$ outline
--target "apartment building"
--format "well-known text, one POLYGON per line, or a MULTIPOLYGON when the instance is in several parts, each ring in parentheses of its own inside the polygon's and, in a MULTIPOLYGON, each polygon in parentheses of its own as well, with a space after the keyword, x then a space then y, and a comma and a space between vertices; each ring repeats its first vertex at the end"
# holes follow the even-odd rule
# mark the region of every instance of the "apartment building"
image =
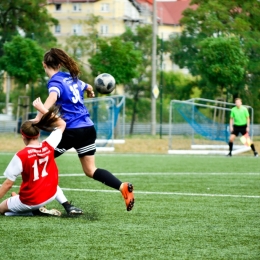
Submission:
MULTIPOLYGON (((157 18, 158 24, 157 33, 159 37, 165 41, 171 37, 175 37, 181 34, 183 28, 180 23, 182 17, 182 13, 185 9, 189 7, 191 0, 157 0, 157 18)), ((171 61, 169 54, 164 54, 163 58, 162 67, 163 71, 180 71, 183 73, 188 73, 188 69, 180 69, 178 65, 171 61)), ((146 4, 146 8, 149 8, 152 13, 153 7, 153 0, 137 0, 141 5, 146 4)))
POLYGON ((143 6, 133 0, 60 0, 48 0, 47 11, 55 18, 59 21, 58 25, 53 27, 52 30, 55 36, 60 44, 64 44, 67 37, 74 35, 87 35, 88 33, 81 22, 88 18, 90 14, 101 17, 100 21, 96 26, 98 33, 103 36, 116 36, 122 34, 125 30, 126 25, 134 28, 138 23, 151 23, 151 16, 150 11, 143 6))
MULTIPOLYGON (((58 40, 59 44, 64 45, 67 38, 73 35, 86 35, 89 33, 82 23, 91 14, 102 17, 100 21, 96 26, 96 29, 100 35, 109 37, 110 36, 116 36, 122 34, 125 30, 126 25, 134 29, 138 24, 152 24, 152 12, 153 0, 47 0, 48 2, 47 8, 49 13, 59 21, 58 25, 52 28, 54 34, 58 40)), ((190 0, 166 0, 162 1, 158 0, 157 4, 158 36, 166 40, 181 33, 182 29, 180 22, 182 16, 182 12, 189 6, 190 0)), ((163 70, 179 70, 178 66, 171 62, 167 54, 165 55, 163 64, 163 70)))

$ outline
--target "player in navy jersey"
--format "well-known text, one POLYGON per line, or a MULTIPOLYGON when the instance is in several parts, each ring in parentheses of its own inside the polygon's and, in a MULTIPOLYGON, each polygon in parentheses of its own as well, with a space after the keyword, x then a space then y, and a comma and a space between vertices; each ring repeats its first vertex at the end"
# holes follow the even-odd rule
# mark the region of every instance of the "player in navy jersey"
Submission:
MULTIPOLYGON (((101 182, 106 185, 118 190, 120 190, 125 200, 127 211, 130 211, 134 205, 133 184, 126 182, 122 182, 107 170, 97 168, 95 164, 95 156, 96 148, 95 144, 96 136, 96 131, 87 109, 84 104, 84 93, 87 93, 87 97, 94 97, 93 87, 90 85, 85 83, 78 78, 80 72, 77 63, 61 49, 55 48, 51 48, 44 56, 43 66, 46 73, 50 79, 47 86, 49 95, 44 104, 47 109, 55 104, 59 106, 62 117, 66 123, 66 128, 63 134, 62 139, 58 146, 55 149, 55 157, 58 157, 71 148, 75 148, 77 152, 85 174, 89 177, 101 182), (69 73, 59 71, 62 67, 69 71, 69 73)), ((41 119, 41 114, 39 112, 35 120, 37 121, 41 119)))

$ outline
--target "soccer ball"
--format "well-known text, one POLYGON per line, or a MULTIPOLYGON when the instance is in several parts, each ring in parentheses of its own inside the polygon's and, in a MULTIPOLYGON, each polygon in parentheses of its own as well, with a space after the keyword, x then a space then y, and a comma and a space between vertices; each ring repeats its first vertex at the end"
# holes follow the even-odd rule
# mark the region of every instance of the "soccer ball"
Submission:
POLYGON ((108 94, 112 92, 115 88, 115 80, 113 76, 107 73, 102 73, 95 78, 94 83, 95 87, 97 91, 98 92, 102 94, 108 94))

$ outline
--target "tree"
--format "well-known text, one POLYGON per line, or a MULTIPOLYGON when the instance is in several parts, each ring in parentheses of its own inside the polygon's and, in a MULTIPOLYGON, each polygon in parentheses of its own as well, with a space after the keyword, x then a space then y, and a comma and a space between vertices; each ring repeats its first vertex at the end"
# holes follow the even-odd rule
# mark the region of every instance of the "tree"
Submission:
POLYGON ((34 41, 30 39, 19 36, 14 36, 11 42, 4 43, 4 55, 0 59, 0 65, 9 75, 14 77, 20 82, 25 85, 25 84, 30 83, 36 82, 39 78, 44 76, 44 71, 42 67, 42 60, 44 52, 42 48, 34 41))
POLYGON ((246 75, 246 68, 248 61, 247 57, 243 51, 240 44, 239 40, 235 37, 221 37, 214 38, 216 37, 210 37, 203 40, 198 44, 199 50, 195 64, 196 65, 201 76, 203 77, 212 85, 214 84, 221 87, 222 92, 225 87, 234 93, 238 89, 236 84, 240 84, 246 75))
POLYGON ((52 34, 49 29, 51 25, 58 24, 58 21, 50 16, 47 12, 47 9, 45 8, 46 0, 10 0, 8 1, 0 1, 0 56, 3 55, 3 47, 4 43, 10 41, 14 35, 17 35, 22 32, 26 37, 32 38, 38 42, 41 46, 45 47, 49 47, 56 39, 52 34))
POLYGON ((132 100, 131 102, 132 108, 132 112, 130 130, 131 135, 133 131, 134 124, 136 120, 138 112, 144 112, 143 108, 140 103, 140 99, 150 99, 150 90, 151 82, 150 84, 151 72, 151 65, 152 43, 152 25, 139 25, 136 29, 134 33, 130 28, 126 28, 126 32, 121 35, 122 39, 126 42, 133 42, 135 48, 141 52, 141 63, 138 64, 137 69, 138 74, 134 80, 128 82, 125 86, 125 90, 128 94, 132 96, 132 100))
POLYGON ((113 38, 104 40, 105 39, 99 39, 98 44, 98 49, 96 53, 89 59, 91 65, 92 73, 95 77, 96 76, 101 73, 105 72, 110 74, 114 76, 118 84, 125 84, 129 82, 138 75, 137 68, 141 61, 141 54, 137 49, 136 51, 132 42, 124 42, 118 37, 113 38))
MULTIPOLYGON (((14 104, 14 108, 13 112, 15 112, 17 104, 16 104, 18 96, 23 95, 27 95, 30 90, 31 102, 34 98, 36 93, 42 92, 37 89, 41 84, 46 83, 44 78, 45 74, 44 70, 42 66, 42 60, 44 52, 42 48, 34 41, 30 39, 19 36, 14 36, 12 41, 4 43, 4 55, 0 59, 0 66, 11 76, 15 78, 15 82, 16 84, 14 92, 10 96, 14 104), (28 83, 29 89, 25 88, 28 83)), ((31 111, 33 108, 31 105, 31 111)))
POLYGON ((90 82, 90 79, 93 79, 93 76, 89 73, 89 69, 90 65, 88 63, 88 59, 95 54, 96 50, 97 42, 99 37, 98 35, 98 31, 95 26, 100 22, 101 18, 100 16, 96 16, 92 14, 86 16, 86 19, 78 21, 83 27, 83 31, 82 35, 72 35, 66 39, 66 44, 65 49, 69 55, 73 57, 76 60, 80 67, 80 72, 81 70, 80 76, 83 81, 90 82))
MULTIPOLYGON (((260 1, 244 0, 236 0, 232 1, 220 0, 212 0, 208 1, 202 0, 192 0, 191 5, 196 5, 196 8, 189 8, 184 11, 181 22, 184 27, 184 29, 180 37, 171 41, 180 48, 174 50, 171 56, 174 61, 175 62, 182 67, 187 67, 193 75, 199 75, 200 73, 197 61, 200 50, 200 42, 206 38, 211 37, 234 36, 238 37, 242 48, 248 59, 248 64, 246 68, 247 73, 247 77, 245 77, 238 83, 236 83, 237 87, 233 89, 231 94, 238 95, 249 96, 253 97, 252 92, 253 93, 257 92, 254 97, 259 96, 259 91, 256 90, 256 86, 260 85, 260 43, 259 39, 260 33, 260 1), (248 88, 244 88, 246 84, 248 88)), ((216 89, 216 84, 214 84, 216 89)))
POLYGON ((195 78, 190 75, 186 75, 180 72, 176 72, 171 71, 167 72, 163 72, 163 91, 165 98, 169 101, 173 99, 181 100, 185 100, 190 99, 192 94, 193 94, 193 89, 197 86, 196 82, 196 78, 195 78))
POLYGON ((6 95, 3 90, 4 74, 3 70, 1 73, 0 71, 0 114, 1 114, 3 109, 6 107, 5 103, 6 99, 6 95))

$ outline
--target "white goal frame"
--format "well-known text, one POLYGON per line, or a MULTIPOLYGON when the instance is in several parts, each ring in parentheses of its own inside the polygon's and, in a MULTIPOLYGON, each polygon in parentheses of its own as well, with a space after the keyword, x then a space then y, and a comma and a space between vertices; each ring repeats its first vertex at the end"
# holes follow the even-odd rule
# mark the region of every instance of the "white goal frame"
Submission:
MULTIPOLYGON (((174 123, 174 104, 177 103, 182 104, 186 104, 191 106, 195 105, 199 107, 203 107, 213 109, 224 110, 230 112, 231 108, 235 106, 235 104, 217 100, 212 100, 200 98, 195 98, 185 101, 175 100, 171 100, 170 104, 169 113, 169 137, 168 154, 227 154, 228 148, 228 144, 224 143, 220 141, 215 141, 220 143, 218 144, 195 144, 194 139, 195 141, 195 133, 194 129, 190 126, 191 138, 191 150, 186 150, 174 149, 173 141, 174 129, 178 125, 174 123), (224 107, 216 106, 218 105, 222 105, 224 107), (199 101, 201 103, 195 103, 199 101)), ((248 151, 252 148, 242 145, 234 144, 234 149, 233 154, 237 154, 248 151)), ((251 126, 250 137, 253 142, 253 127, 254 111, 252 107, 247 105, 243 105, 250 111, 251 118, 250 122, 251 126)), ((192 120, 195 118, 192 112, 192 120)))
MULTIPOLYGON (((87 108, 89 108, 89 104, 96 102, 100 102, 104 101, 108 103, 109 107, 109 108, 106 109, 111 109, 111 113, 112 119, 111 117, 110 127, 112 132, 111 139, 106 139, 100 138, 98 135, 96 140, 97 148, 96 146, 97 151, 111 152, 114 151, 114 144, 124 144, 125 142, 125 96, 123 95, 114 95, 112 96, 93 98, 91 98, 84 100, 84 104, 85 104, 87 108), (116 125, 117 126, 114 126, 115 120, 114 116, 115 112, 115 107, 119 107, 122 106, 122 108, 121 117, 117 120, 116 125), (121 132, 119 139, 115 134, 115 127, 119 127, 121 132)), ((91 119, 91 114, 90 117, 91 119)))

